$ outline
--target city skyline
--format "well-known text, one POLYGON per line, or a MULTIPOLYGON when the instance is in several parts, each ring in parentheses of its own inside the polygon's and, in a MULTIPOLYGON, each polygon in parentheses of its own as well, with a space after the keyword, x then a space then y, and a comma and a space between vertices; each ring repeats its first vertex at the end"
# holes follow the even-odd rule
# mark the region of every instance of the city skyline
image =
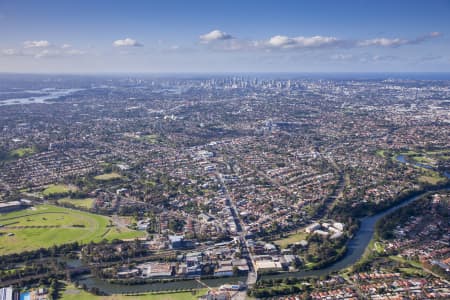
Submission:
POLYGON ((249 2, 236 4, 199 2, 185 3, 181 1, 119 3, 78 1, 74 2, 46 1, 33 2, 17 1, 5 1, 0 4, 0 31, 3 38, 0 44, 0 72, 38 73, 167 72, 397 72, 444 72, 450 70, 450 46, 447 29, 450 25, 450 3, 446 1, 397 1, 393 3, 386 1, 349 1, 344 3, 332 1, 286 1, 280 4, 273 1, 249 2))

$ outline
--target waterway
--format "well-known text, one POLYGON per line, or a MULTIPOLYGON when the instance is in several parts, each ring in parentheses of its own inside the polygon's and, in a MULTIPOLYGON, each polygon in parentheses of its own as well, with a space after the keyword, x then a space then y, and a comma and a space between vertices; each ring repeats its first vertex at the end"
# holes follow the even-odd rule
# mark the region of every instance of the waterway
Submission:
MULTIPOLYGON (((206 287, 194 280, 189 280, 168 282, 154 283, 132 285, 118 284, 113 284, 101 279, 92 276, 78 277, 76 280, 81 284, 85 284, 88 288, 95 287, 108 294, 121 294, 144 293, 160 291, 172 291, 176 290, 199 289, 206 287)), ((239 282, 246 282, 247 277, 227 277, 211 279, 203 279, 200 281, 210 287, 218 287, 224 284, 236 284, 239 282)))
MULTIPOLYGON (((397 155, 395 159, 399 162, 401 163, 413 165, 418 167, 425 168, 431 170, 437 171, 435 167, 421 163, 415 162, 411 162, 406 159, 405 155, 397 155)), ((444 170, 443 175, 449 179, 450 179, 450 173, 449 171, 445 171, 444 170)))
POLYGON ((326 275, 339 270, 349 267, 357 262, 361 258, 373 236, 375 231, 375 226, 378 220, 411 203, 421 198, 429 192, 424 192, 420 194, 405 200, 399 204, 372 216, 365 217, 361 219, 360 227, 357 232, 347 244, 347 250, 343 258, 327 267, 316 270, 308 270, 297 272, 263 276, 265 279, 270 278, 301 277, 309 277, 326 275))
MULTIPOLYGON (((375 225, 380 219, 409 204, 423 197, 430 192, 442 190, 441 188, 423 192, 415 196, 410 197, 398 204, 386 210, 371 216, 365 217, 361 219, 360 227, 356 233, 347 244, 347 250, 344 257, 327 267, 316 270, 309 270, 271 275, 266 275, 262 277, 268 279, 291 277, 309 277, 326 275, 346 268, 354 264, 361 258, 373 236, 375 231, 375 225)), ((80 283, 85 283, 88 287, 96 287, 105 292, 110 294, 119 293, 140 293, 152 291, 164 291, 178 289, 203 288, 200 284, 193 280, 163 283, 159 283, 136 285, 127 285, 111 284, 103 280, 93 277, 79 278, 80 283)), ((201 280, 211 287, 216 287, 226 283, 236 283, 239 281, 246 282, 246 277, 234 278, 222 278, 201 280)), ((396 159, 402 163, 410 163, 403 157, 397 156, 396 159)), ((446 172, 443 174, 450 179, 450 174, 446 172)), ((445 189, 450 189, 448 185, 445 189)))
MULTIPOLYGON (((339 270, 347 268, 357 262, 362 256, 374 234, 376 222, 385 216, 421 198, 429 192, 424 192, 409 198, 397 205, 375 215, 361 219, 360 228, 347 245, 347 250, 344 257, 331 265, 322 269, 314 270, 309 270, 271 275, 266 275, 262 277, 265 279, 274 278, 297 277, 309 277, 326 275, 339 270)), ((161 283, 155 283, 135 285, 112 284, 98 278, 89 276, 77 278, 80 283, 84 284, 88 287, 96 287, 109 294, 128 293, 142 293, 152 291, 167 291, 179 289, 203 288, 200 284, 193 280, 180 281, 161 283)), ((246 282, 246 277, 235 277, 229 278, 206 279, 201 281, 209 286, 216 287, 226 283, 236 283, 239 281, 246 282)))
MULTIPOLYGON (((367 247, 373 237, 377 221, 399 209, 421 198, 431 191, 431 190, 409 198, 403 201, 399 204, 392 207, 375 215, 362 218, 359 230, 357 232, 347 245, 347 251, 342 259, 341 259, 329 266, 318 270, 310 270, 291 273, 285 273, 281 274, 264 276, 264 278, 304 277, 319 276, 326 275, 339 270, 344 269, 354 264, 361 258, 367 247)), ((404 155, 396 155, 396 160, 401 163, 414 165, 418 167, 435 170, 436 169, 431 166, 419 163, 413 163, 408 161, 404 155)), ((450 172, 447 171, 442 174, 450 179, 450 172)))
POLYGON ((55 100, 61 98, 59 97, 67 96, 75 92, 83 90, 81 89, 43 89, 41 90, 34 90, 26 91, 24 92, 35 94, 41 94, 43 95, 29 97, 13 98, 2 100, 0 100, 0 106, 21 104, 22 105, 26 104, 41 103, 48 103, 46 104, 53 103, 48 100, 55 100))

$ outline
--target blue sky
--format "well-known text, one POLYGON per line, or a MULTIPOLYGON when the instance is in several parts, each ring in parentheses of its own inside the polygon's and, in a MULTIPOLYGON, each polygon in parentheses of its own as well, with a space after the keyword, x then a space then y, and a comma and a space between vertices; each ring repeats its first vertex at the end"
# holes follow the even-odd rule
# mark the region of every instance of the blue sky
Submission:
POLYGON ((450 0, 416 1, 366 1, 362 0, 268 1, 261 0, 219 1, 180 1, 170 0, 137 1, 53 0, 26 1, 18 0, 0 0, 0 72, 247 72, 450 72, 450 0))

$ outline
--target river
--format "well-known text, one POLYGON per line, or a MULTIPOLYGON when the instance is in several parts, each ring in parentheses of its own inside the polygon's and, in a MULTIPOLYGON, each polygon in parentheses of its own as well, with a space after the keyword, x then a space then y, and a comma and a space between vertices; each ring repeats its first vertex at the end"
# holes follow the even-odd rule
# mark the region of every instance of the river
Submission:
MULTIPOLYGON (((347 250, 343 258, 327 267, 316 270, 309 270, 271 275, 266 275, 262 277, 265 279, 270 279, 290 277, 309 277, 326 275, 339 270, 349 267, 358 261, 362 256, 374 234, 376 222, 385 216, 421 198, 429 192, 423 192, 421 194, 411 197, 388 209, 372 216, 362 218, 360 226, 357 232, 347 244, 347 250)), ((193 280, 179 281, 163 283, 157 283, 134 285, 130 285, 112 284, 98 278, 89 276, 77 278, 80 283, 84 284, 88 287, 96 287, 109 294, 128 293, 142 293, 152 291, 167 291, 179 289, 203 288, 200 284, 193 280)), ((216 287, 226 283, 236 283, 239 281, 245 282, 247 277, 238 277, 228 278, 209 279, 201 280, 211 287, 216 287)))
POLYGON ((43 95, 37 96, 27 97, 13 98, 2 100, 0 100, 0 106, 9 105, 26 104, 41 103, 48 103, 46 104, 53 103, 48 100, 55 100, 61 97, 69 95, 75 92, 83 90, 84 89, 43 89, 41 90, 30 90, 24 92, 35 94, 35 93, 43 95))
MULTIPOLYGON (((302 271, 263 276, 264 279, 270 279, 292 277, 309 277, 326 275, 339 270, 344 269, 354 264, 361 258, 374 234, 377 221, 389 214, 421 198, 430 192, 441 190, 439 189, 425 191, 415 196, 411 196, 400 203, 386 210, 371 216, 362 218, 359 229, 347 244, 347 250, 344 257, 327 267, 316 270, 306 270, 302 271)), ((79 279, 80 283, 84 283, 89 287, 96 287, 105 292, 110 294, 119 293, 139 293, 151 291, 157 291, 179 289, 201 288, 202 286, 194 280, 183 281, 164 283, 160 283, 136 285, 124 285, 112 284, 97 278, 89 277, 79 279)), ((235 283, 239 281, 245 282, 246 277, 238 278, 222 278, 201 280, 209 286, 215 287, 225 283, 235 283)), ((402 163, 410 163, 404 158, 397 156, 396 159, 402 163)), ((446 172, 443 174, 450 179, 450 174, 446 172)), ((422 164, 416 166, 425 167, 422 164)), ((433 168, 428 165, 427 168, 433 168)))
MULTIPOLYGON (((85 284, 88 288, 95 287, 108 294, 121 294, 144 293, 160 291, 169 291, 178 290, 197 289, 204 288, 204 286, 194 280, 177 281, 161 283, 153 283, 132 285, 118 284, 113 284, 101 279, 91 276, 87 276, 74 279, 81 284, 85 284)), ((242 277, 227 277, 211 279, 202 279, 201 281, 205 284, 211 287, 218 287, 224 284, 236 284, 239 282, 245 282, 248 277, 244 276, 242 277)))
POLYGON ((399 204, 372 216, 362 218, 361 220, 360 227, 355 235, 350 240, 347 245, 347 250, 344 257, 327 267, 316 270, 308 270, 297 272, 263 276, 266 279, 271 278, 300 277, 309 277, 326 275, 339 270, 344 269, 354 264, 361 258, 373 236, 375 231, 375 226, 378 220, 391 213, 421 198, 429 192, 428 191, 409 198, 403 201, 399 204))
MULTIPOLYGON (((361 221, 360 227, 357 232, 347 245, 347 251, 342 259, 339 260, 327 267, 316 270, 307 270, 298 272, 264 276, 264 278, 306 277, 327 275, 331 273, 348 267, 354 264, 361 258, 367 247, 373 237, 377 221, 389 214, 421 198, 432 190, 423 192, 419 195, 413 196, 390 208, 375 215, 362 218, 361 221)), ((435 170, 433 167, 419 163, 412 163, 406 160, 405 155, 397 155, 396 160, 401 163, 414 165, 420 167, 435 170)), ((450 179, 450 173, 446 171, 442 174, 450 179)))
MULTIPOLYGON (((422 163, 415 162, 411 162, 406 159, 405 155, 400 155, 402 154, 398 155, 397 155, 395 159, 399 162, 401 163, 413 165, 418 167, 425 168, 431 170, 437 171, 436 168, 422 163)), ((445 171, 444 170, 443 175, 449 179, 450 179, 450 173, 449 171, 445 171)))

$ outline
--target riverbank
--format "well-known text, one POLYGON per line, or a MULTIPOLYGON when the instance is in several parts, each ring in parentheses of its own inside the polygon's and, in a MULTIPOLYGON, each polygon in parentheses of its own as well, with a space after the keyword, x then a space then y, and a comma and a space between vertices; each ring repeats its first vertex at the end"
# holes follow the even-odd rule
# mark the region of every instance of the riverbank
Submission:
POLYGON ((169 292, 157 292, 141 294, 126 294, 122 295, 118 294, 109 296, 97 296, 78 288, 71 284, 70 284, 65 287, 61 293, 61 298, 59 299, 66 300, 123 300, 129 299, 146 300, 188 300, 192 299, 193 300, 206 293, 207 289, 195 289, 183 291, 169 292))
POLYGON ((428 189, 405 199, 396 205, 374 215, 362 218, 360 223, 360 227, 354 236, 347 242, 347 250, 343 258, 325 268, 316 270, 307 270, 296 272, 262 276, 261 279, 274 279, 292 277, 301 278, 325 276, 325 275, 345 269, 357 263, 363 256, 369 244, 374 236, 376 223, 382 218, 407 205, 426 196, 430 193, 437 192, 441 190, 446 190, 450 189, 450 185, 446 185, 445 187, 441 187, 434 189, 428 189))
MULTIPOLYGON (((299 278, 318 277, 327 275, 347 268, 360 261, 374 236, 376 223, 385 216, 433 192, 445 189, 450 189, 450 184, 444 188, 440 187, 433 189, 428 189, 424 191, 418 192, 408 198, 404 199, 396 205, 374 215, 365 217, 360 220, 360 227, 353 237, 346 244, 347 250, 344 255, 340 259, 326 267, 321 269, 311 270, 306 270, 269 275, 262 275, 260 279, 277 279, 291 277, 299 278)), ((201 284, 194 280, 188 280, 145 284, 139 285, 113 284, 92 276, 75 278, 80 284, 84 284, 88 289, 94 287, 107 294, 127 294, 170 291, 197 289, 203 288, 201 284)), ((201 281, 212 287, 217 287, 226 283, 237 283, 241 281, 245 282, 246 277, 222 277, 224 278, 206 279, 201 281)))
MULTIPOLYGON (((91 276, 84 276, 73 279, 81 285, 85 285, 87 289, 96 288, 102 292, 109 295, 116 294, 133 294, 140 293, 163 292, 169 291, 174 292, 182 290, 201 289, 205 286, 193 279, 189 280, 145 284, 137 285, 113 284, 101 279, 91 276)), ((223 278, 203 279, 202 282, 203 283, 210 287, 218 287, 224 284, 237 284, 240 282, 245 282, 247 278, 245 277, 221 277, 223 278)))

